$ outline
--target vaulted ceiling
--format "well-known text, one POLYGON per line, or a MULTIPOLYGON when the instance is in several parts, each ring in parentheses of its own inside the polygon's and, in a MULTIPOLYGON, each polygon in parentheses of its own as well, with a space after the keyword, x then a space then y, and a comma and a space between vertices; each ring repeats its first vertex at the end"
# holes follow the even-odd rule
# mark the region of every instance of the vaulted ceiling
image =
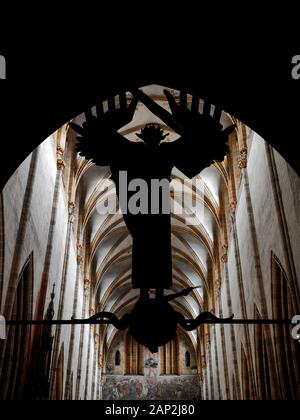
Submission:
MULTIPOLYGON (((131 310, 139 295, 139 290, 131 288, 131 264, 132 240, 120 213, 102 215, 98 208, 108 197, 115 198, 116 194, 114 184, 108 182, 110 175, 109 167, 98 167, 78 155, 77 188, 81 191, 84 230, 90 250, 89 265, 92 272, 96 298, 98 304, 101 311, 113 311, 118 317, 131 310)), ((172 203, 179 200, 180 186, 185 181, 184 191, 197 202, 196 212, 193 216, 193 224, 187 223, 187 218, 191 216, 191 206, 185 203, 185 208, 181 214, 172 213, 173 292, 191 286, 200 286, 187 296, 178 299, 171 304, 184 314, 186 318, 195 318, 199 313, 209 289, 209 283, 212 279, 212 270, 214 254, 214 243, 220 224, 219 216, 220 196, 220 191, 226 176, 224 165, 216 162, 203 170, 193 181, 186 182, 184 175, 175 167, 172 173, 172 180, 173 192, 171 196, 172 203)), ((145 107, 142 103, 138 103, 134 117, 130 124, 122 128, 119 132, 129 140, 134 142, 141 141, 136 135, 147 123, 158 123, 169 135, 165 141, 176 141, 178 136, 145 107)), ((161 86, 152 85, 141 88, 145 93, 170 112, 169 106, 161 86)), ((225 128, 232 123, 231 117, 223 112, 221 118, 222 123, 225 128)), ((111 342, 115 330, 112 326, 107 328, 107 343, 111 342)), ((84 120, 84 115, 80 115, 74 121, 81 125, 84 120)), ((179 91, 170 90, 175 96, 179 98, 179 91)), ((203 110, 203 101, 199 102, 199 112, 203 110)), ((188 96, 188 107, 192 98, 188 96)), ((114 99, 118 107, 118 96, 114 99)), ((191 337, 196 340, 195 332, 191 337)), ((108 105, 104 102, 104 111, 108 105)), ((213 105, 210 113, 214 111, 213 105)))

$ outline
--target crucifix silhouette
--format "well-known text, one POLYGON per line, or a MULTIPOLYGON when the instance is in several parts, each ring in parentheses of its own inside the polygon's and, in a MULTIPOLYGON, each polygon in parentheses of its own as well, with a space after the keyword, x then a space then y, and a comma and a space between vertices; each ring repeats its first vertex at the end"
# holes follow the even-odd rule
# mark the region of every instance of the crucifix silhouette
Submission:
MULTIPOLYGON (((167 343, 174 337, 178 324, 189 332, 204 323, 277 323, 291 324, 290 320, 234 320, 232 314, 229 318, 221 319, 209 312, 202 312, 195 319, 189 320, 173 308, 170 302, 175 299, 190 294, 195 287, 190 287, 174 294, 164 294, 165 289, 171 289, 172 283, 171 213, 165 213, 160 205, 154 215, 151 211, 152 207, 151 183, 154 179, 159 181, 166 180, 170 183, 172 170, 175 166, 188 178, 193 178, 214 161, 222 161, 228 150, 227 142, 229 134, 235 129, 234 125, 224 129, 220 121, 221 109, 216 107, 212 116, 210 115, 211 105, 205 102, 203 112, 199 113, 199 97, 193 96, 191 110, 187 106, 187 94, 181 91, 179 104, 168 90, 164 90, 171 112, 171 114, 139 89, 132 91, 133 97, 129 105, 125 93, 120 94, 118 109, 113 97, 108 99, 108 111, 104 112, 102 105, 96 106, 97 116, 93 116, 90 110, 85 113, 86 119, 82 126, 70 122, 70 127, 79 134, 77 138, 77 151, 83 156, 100 166, 110 166, 111 178, 114 182, 124 220, 133 241, 132 250, 132 287, 140 290, 140 295, 131 312, 120 319, 112 312, 100 312, 87 319, 51 321, 52 324, 110 324, 119 329, 128 329, 130 334, 140 343, 149 348, 151 352, 157 352, 159 347, 167 343), (143 142, 130 142, 117 131, 132 121, 138 101, 143 103, 149 110, 180 136, 175 142, 163 142, 167 135, 158 125, 148 124, 137 135, 143 142), (135 179, 143 179, 149 187, 149 193, 146 213, 131 214, 128 208, 128 201, 120 200, 120 172, 126 172, 128 183, 135 179), (156 293, 155 298, 150 298, 149 289, 155 289, 156 293)), ((46 323, 46 321, 23 321, 18 322, 28 323, 46 323)), ((161 203, 170 198, 167 190, 167 197, 161 197, 161 203)), ((127 199, 131 199, 135 191, 129 191, 127 199)), ((8 324, 17 322, 9 320, 8 324)))
MULTIPOLYGON (((139 342, 145 345, 152 351, 157 351, 158 346, 165 344, 175 335, 177 323, 187 330, 195 328, 200 320, 217 318, 211 313, 202 313, 195 321, 188 321, 169 304, 170 301, 191 292, 194 288, 189 288, 176 294, 164 296, 164 290, 172 287, 171 213, 162 211, 162 202, 170 200, 168 189, 163 192, 168 197, 162 197, 157 213, 153 214, 153 197, 151 193, 151 184, 153 180, 161 181, 166 179, 170 184, 172 171, 175 166, 190 179, 215 160, 222 160, 227 151, 228 134, 236 127, 232 126, 224 130, 220 122, 221 110, 216 108, 213 116, 210 116, 210 106, 205 106, 203 114, 199 114, 199 98, 194 97, 190 111, 187 106, 187 95, 181 92, 179 105, 168 90, 164 91, 172 113, 166 111, 140 90, 135 90, 130 104, 128 107, 125 94, 120 95, 120 107, 116 109, 114 98, 108 100, 109 111, 105 113, 98 106, 96 118, 86 112, 86 121, 82 127, 71 123, 71 127, 79 134, 77 148, 81 155, 92 159, 98 165, 109 165, 123 215, 125 223, 132 237, 132 287, 140 289, 140 296, 130 314, 125 314, 118 322, 114 315, 102 312, 95 317, 110 317, 112 323, 119 328, 128 328, 131 335, 139 342), (129 141, 117 131, 132 120, 138 101, 142 103, 181 137, 172 143, 163 142, 167 135, 159 126, 148 124, 137 135, 144 142, 134 143, 129 141), (121 199, 120 182, 119 173, 125 171, 129 182, 135 179, 142 179, 148 186, 147 212, 133 215, 121 199), (151 300, 149 296, 149 289, 156 289, 156 297, 151 300)), ((127 197, 129 201, 134 192, 127 197)))

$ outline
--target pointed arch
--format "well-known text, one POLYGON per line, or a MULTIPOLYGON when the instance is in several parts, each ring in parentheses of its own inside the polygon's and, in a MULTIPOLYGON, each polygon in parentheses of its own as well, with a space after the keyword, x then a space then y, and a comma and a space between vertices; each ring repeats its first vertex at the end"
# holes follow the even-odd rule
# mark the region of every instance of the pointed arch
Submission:
MULTIPOLYGON (((19 325, 17 326, 11 326, 9 330, 8 339, 5 350, 4 363, 5 369, 3 369, 2 376, 0 383, 0 391, 1 399, 12 400, 21 400, 25 398, 25 386, 28 373, 31 331, 31 327, 19 325)), ((32 319, 33 305, 33 254, 31 254, 24 265, 20 273, 18 280, 18 284, 14 298, 12 319, 32 319)))
MULTIPOLYGON (((279 375, 279 381, 281 392, 281 399, 296 400, 300 398, 300 374, 299 370, 300 358, 300 349, 295 340, 292 339, 289 326, 285 325, 276 325, 273 330, 274 334, 276 362, 279 375)), ((283 319, 291 319, 297 313, 287 275, 278 257, 272 251, 271 256, 271 271, 272 293, 272 310, 274 318, 283 319)))

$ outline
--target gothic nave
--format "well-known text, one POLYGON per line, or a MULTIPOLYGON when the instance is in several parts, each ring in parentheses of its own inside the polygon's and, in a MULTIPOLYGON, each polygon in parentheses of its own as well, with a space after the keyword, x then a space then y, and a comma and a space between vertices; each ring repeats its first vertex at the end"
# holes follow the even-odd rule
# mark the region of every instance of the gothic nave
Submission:
MULTIPOLYGON (((300 396, 300 343, 292 337, 290 325, 237 325, 205 324, 190 333, 179 327, 173 340, 153 354, 137 342, 126 331, 118 331, 112 325, 6 326, 6 340, 0 340, 0 399, 5 400, 223 400, 298 400, 300 396)), ((257 134, 234 117, 223 112, 221 122, 226 127, 233 123, 237 125, 229 139, 229 151, 222 162, 214 162, 193 179, 198 183, 184 181, 184 175, 177 169, 173 170, 170 199, 174 205, 180 198, 180 186, 184 185, 184 193, 198 203, 192 225, 185 222, 191 213, 187 207, 181 214, 172 213, 172 291, 177 292, 187 287, 198 286, 189 295, 172 302, 173 307, 188 319, 194 319, 203 311, 209 311, 221 317, 233 316, 243 319, 291 319, 300 312, 300 179, 286 161, 257 134)), ((119 317, 131 311, 140 291, 131 287, 131 264, 132 240, 120 212, 103 214, 100 210, 107 201, 116 197, 115 185, 110 181, 110 167, 100 167, 77 154, 75 134, 67 123, 43 142, 21 165, 7 183, 0 196, 0 314, 8 320, 44 319, 53 320, 86 318, 100 311, 113 312, 119 317)), ((169 135, 166 142, 176 141, 176 134, 147 109, 139 102, 133 119, 120 133, 132 142, 140 141, 135 134, 148 123, 159 124, 169 135)), ((148 85, 142 90, 164 108, 169 108, 160 85, 148 85)), ((82 124, 84 117, 83 113, 72 121, 82 124)), ((118 108, 118 96, 114 101, 118 108)))

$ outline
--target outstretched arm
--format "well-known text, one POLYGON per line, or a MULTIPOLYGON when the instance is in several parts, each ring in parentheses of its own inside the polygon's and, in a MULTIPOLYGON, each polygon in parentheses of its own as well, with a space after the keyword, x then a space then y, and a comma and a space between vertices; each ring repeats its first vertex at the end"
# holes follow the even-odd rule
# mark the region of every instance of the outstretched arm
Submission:
POLYGON ((186 92, 180 92, 180 100, 178 105, 172 94, 166 89, 164 89, 172 114, 171 114, 158 104, 142 91, 138 89, 132 91, 134 97, 143 103, 146 107, 163 121, 171 128, 183 137, 191 137, 195 139, 195 136, 204 134, 211 135, 213 134, 221 136, 226 141, 228 136, 234 129, 236 125, 232 125, 223 130, 223 128, 219 121, 221 116, 222 110, 215 106, 214 116, 210 116, 211 105, 206 101, 204 105, 203 114, 199 114, 199 104, 200 98, 195 95, 192 100, 191 111, 187 107, 187 96, 186 92))
POLYGON ((116 108, 114 97, 108 99, 108 103, 109 107, 108 111, 104 113, 102 103, 97 107, 97 117, 94 117, 89 109, 85 114, 86 120, 83 124, 82 127, 74 123, 70 123, 71 128, 81 136, 77 136, 77 151, 83 156, 88 159, 92 159, 97 165, 110 165, 113 157, 117 155, 122 155, 127 152, 128 147, 132 146, 132 143, 118 133, 118 130, 129 123, 132 119, 138 102, 137 98, 133 98, 129 106, 127 104, 126 94, 119 95, 120 101, 120 108, 116 108))

